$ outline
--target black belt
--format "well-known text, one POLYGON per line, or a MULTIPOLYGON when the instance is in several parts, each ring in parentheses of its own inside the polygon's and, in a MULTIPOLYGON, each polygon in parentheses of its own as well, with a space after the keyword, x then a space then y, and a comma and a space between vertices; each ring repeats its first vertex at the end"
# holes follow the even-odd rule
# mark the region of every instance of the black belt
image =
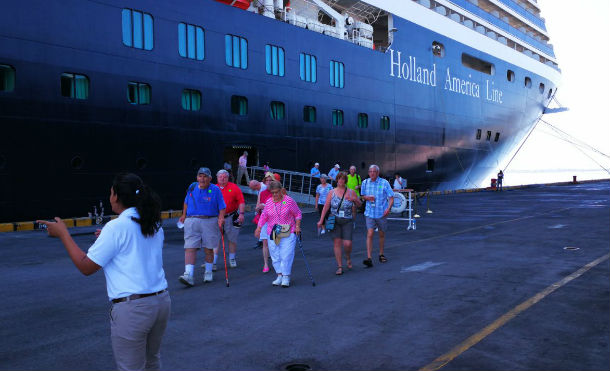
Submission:
POLYGON ((143 294, 133 294, 129 296, 121 298, 112 299, 112 303, 118 303, 127 301, 134 300, 151 296, 159 295, 166 292, 167 290, 168 289, 164 289, 158 292, 143 294))
POLYGON ((197 215, 195 216, 187 216, 187 218, 195 218, 204 219, 215 218, 218 216, 209 216, 201 215, 197 215))

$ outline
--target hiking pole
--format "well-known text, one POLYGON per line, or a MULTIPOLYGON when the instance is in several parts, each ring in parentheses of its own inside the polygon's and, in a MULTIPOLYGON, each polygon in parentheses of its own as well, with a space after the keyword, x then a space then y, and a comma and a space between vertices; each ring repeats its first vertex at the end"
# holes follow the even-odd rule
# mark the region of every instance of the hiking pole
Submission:
POLYGON ((299 234, 298 238, 299 244, 306 266, 309 276, 310 279, 312 283, 312 287, 316 285, 314 280, 304 252, 303 245, 302 247, 301 235, 299 234))
POLYGON ((225 245, 224 238, 224 230, 225 229, 221 228, 221 235, 223 252, 224 266, 225 270, 226 286, 229 287, 229 283, 227 266, 226 261, 225 245))

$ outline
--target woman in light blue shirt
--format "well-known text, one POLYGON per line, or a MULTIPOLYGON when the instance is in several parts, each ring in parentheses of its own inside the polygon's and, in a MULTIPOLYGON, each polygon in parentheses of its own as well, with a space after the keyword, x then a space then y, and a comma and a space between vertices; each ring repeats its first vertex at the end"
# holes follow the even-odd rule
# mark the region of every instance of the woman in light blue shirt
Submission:
MULTIPOLYGON (((320 177, 321 184, 317 186, 316 191, 316 201, 315 203, 316 207, 316 211, 321 215, 322 210, 325 204, 328 193, 333 189, 331 185, 326 181, 331 178, 327 174, 322 174, 320 177)), ((320 229, 320 234, 325 234, 326 231, 323 223, 320 229)), ((324 219, 325 224, 328 214, 324 219)))

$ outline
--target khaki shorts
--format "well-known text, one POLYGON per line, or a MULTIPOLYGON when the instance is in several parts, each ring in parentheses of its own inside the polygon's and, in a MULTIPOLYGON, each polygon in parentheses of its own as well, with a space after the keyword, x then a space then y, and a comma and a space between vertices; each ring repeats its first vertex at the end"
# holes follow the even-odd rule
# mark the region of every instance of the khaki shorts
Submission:
POLYGON ((216 248, 219 245, 221 236, 217 217, 211 217, 206 219, 194 218, 186 218, 184 224, 184 237, 185 243, 184 248, 186 249, 193 248, 198 249, 202 247, 210 249, 216 248))
POLYGON ((226 242, 230 242, 237 243, 237 239, 239 234, 240 228, 234 226, 232 216, 227 216, 225 217, 224 228, 224 237, 226 242))

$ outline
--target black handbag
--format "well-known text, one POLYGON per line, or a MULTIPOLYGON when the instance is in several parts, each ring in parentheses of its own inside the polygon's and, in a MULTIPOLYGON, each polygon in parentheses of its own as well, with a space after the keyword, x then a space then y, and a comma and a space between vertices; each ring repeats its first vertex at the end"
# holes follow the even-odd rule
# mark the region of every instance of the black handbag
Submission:
MULTIPOLYGON (((325 226, 326 231, 331 231, 335 228, 336 220, 336 216, 334 215, 330 215, 327 220, 325 226)), ((343 200, 347 192, 347 187, 342 197, 339 205, 337 210, 340 210, 343 200)))

